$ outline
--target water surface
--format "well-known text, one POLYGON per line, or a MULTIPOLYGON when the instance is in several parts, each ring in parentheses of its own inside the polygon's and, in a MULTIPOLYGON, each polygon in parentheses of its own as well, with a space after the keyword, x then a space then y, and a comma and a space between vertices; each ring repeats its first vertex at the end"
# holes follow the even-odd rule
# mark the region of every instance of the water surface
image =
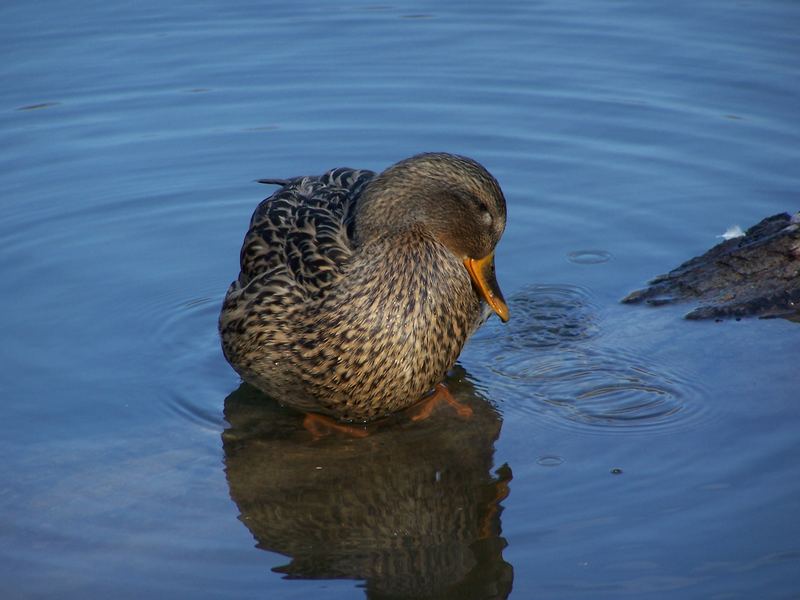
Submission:
POLYGON ((746 227, 773 213, 796 210, 800 170, 800 5, 790 1, 645 3, 576 0, 563 2, 351 4, 283 3, 6 4, 0 10, 0 180, 3 189, 0 265, 4 283, 0 374, 7 422, 0 440, 0 584, 4 598, 56 597, 493 598, 789 598, 800 591, 800 414, 797 409, 799 325, 782 319, 700 324, 681 320, 690 307, 635 308, 617 303, 626 293, 713 245, 730 226, 746 227), (509 225, 497 253, 498 276, 513 313, 507 327, 493 319, 468 345, 447 383, 475 415, 466 421, 444 408, 423 424, 396 423, 363 440, 310 439, 296 415, 241 385, 220 354, 215 322, 251 212, 266 191, 252 180, 312 173, 343 165, 378 170, 413 153, 435 150, 463 153, 482 161, 500 180, 509 204, 509 225))

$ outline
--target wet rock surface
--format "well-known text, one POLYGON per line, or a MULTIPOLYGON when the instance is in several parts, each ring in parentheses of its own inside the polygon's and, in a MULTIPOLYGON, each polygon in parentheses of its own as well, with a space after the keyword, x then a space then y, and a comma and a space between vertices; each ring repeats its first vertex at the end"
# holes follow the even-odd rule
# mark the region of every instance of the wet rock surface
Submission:
POLYGON ((749 317, 782 317, 800 321, 800 212, 793 215, 783 213, 766 218, 746 231, 744 235, 723 241, 704 254, 687 261, 675 269, 650 281, 648 287, 631 293, 623 299, 622 303, 647 303, 653 306, 695 300, 700 304, 685 316, 689 319, 715 319, 749 317))

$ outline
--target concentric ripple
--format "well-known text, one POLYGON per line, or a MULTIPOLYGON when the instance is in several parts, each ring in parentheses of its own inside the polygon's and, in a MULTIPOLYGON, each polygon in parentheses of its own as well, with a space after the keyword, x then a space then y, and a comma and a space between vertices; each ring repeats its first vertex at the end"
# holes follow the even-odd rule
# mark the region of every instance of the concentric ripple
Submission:
POLYGON ((594 337, 599 331, 596 318, 596 310, 587 291, 576 285, 529 285, 511 296, 508 302, 512 319, 506 324, 501 324, 495 319, 490 320, 472 339, 479 343, 490 341, 493 345, 499 342, 504 349, 521 351, 577 343, 594 337))
POLYGON ((226 369, 225 363, 221 359, 215 324, 219 308, 218 298, 205 296, 184 301, 170 307, 161 307, 163 320, 156 333, 158 348, 167 355, 161 366, 165 368, 164 403, 168 410, 179 417, 216 432, 224 423, 220 411, 219 398, 224 386, 220 377, 220 389, 215 385, 209 385, 209 372, 216 369, 226 369))
POLYGON ((626 352, 599 347, 571 347, 525 355, 507 351, 498 355, 491 368, 502 380, 501 387, 510 408, 551 422, 557 426, 573 429, 577 428, 596 433, 606 433, 622 430, 657 431, 688 427, 703 416, 702 390, 682 374, 664 371, 642 358, 626 352))
MULTIPOLYGON (((491 320, 474 339, 480 346, 482 359, 474 369, 487 369, 484 377, 499 393, 503 403, 509 411, 517 411, 568 429, 578 429, 593 433, 673 430, 690 426, 703 415, 703 390, 686 375, 664 369, 644 353, 632 349, 636 339, 630 339, 631 349, 621 348, 617 338, 612 347, 602 334, 599 315, 588 291, 580 287, 560 285, 537 285, 525 288, 510 298, 511 320, 505 326, 491 320)), ((464 356, 469 360, 469 346, 464 356)))

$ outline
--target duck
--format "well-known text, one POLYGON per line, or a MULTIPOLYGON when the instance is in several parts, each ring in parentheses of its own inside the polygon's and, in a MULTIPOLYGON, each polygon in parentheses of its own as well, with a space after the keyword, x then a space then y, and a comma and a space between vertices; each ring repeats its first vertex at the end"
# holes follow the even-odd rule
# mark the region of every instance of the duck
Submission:
POLYGON ((378 173, 365 169, 337 168, 318 176, 258 180, 281 187, 255 208, 240 253, 240 273, 227 290, 219 316, 219 331, 224 357, 244 381, 287 407, 342 422, 366 423, 410 408, 430 393, 452 368, 468 339, 493 313, 506 323, 510 312, 496 279, 494 254, 507 222, 506 202, 498 181, 477 161, 457 154, 429 152, 406 158, 378 173))

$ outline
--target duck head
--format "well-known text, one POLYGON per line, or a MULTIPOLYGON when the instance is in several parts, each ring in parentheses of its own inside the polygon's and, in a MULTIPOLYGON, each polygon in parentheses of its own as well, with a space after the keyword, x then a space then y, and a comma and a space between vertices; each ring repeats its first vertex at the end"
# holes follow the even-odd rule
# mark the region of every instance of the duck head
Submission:
POLYGON ((363 241, 408 227, 420 227, 439 241, 461 260, 479 294, 504 323, 509 319, 509 310, 496 279, 494 264, 494 250, 504 230, 506 222, 506 203, 498 182, 483 166, 470 158, 444 153, 425 153, 406 159, 390 167, 376 177, 364 190, 356 225, 357 235, 363 241))

